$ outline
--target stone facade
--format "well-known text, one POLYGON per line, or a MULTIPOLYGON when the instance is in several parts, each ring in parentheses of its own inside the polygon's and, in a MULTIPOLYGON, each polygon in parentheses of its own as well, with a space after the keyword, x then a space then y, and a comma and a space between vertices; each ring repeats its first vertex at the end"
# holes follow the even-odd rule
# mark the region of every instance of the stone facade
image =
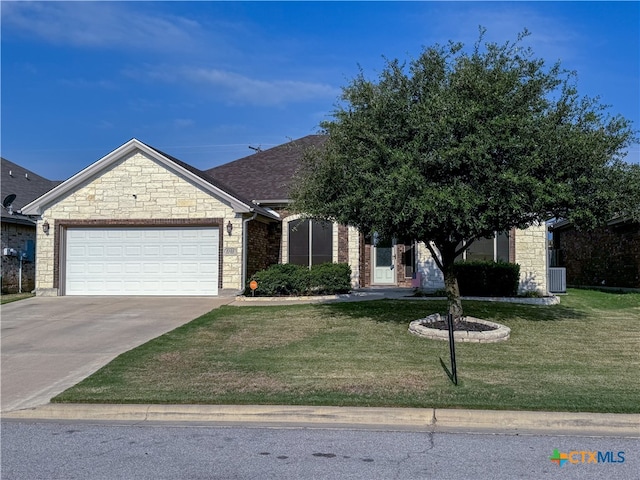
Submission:
MULTIPOLYGON (((545 224, 541 225, 535 225, 523 230, 513 229, 510 238, 510 261, 520 265, 520 283, 519 292, 537 291, 545 296, 548 292, 547 228, 545 224)), ((424 243, 419 243, 418 248, 417 270, 421 275, 421 288, 428 291, 433 291, 444 288, 444 278, 424 243)))
POLYGON ((64 198, 42 212, 42 218, 38 221, 36 288, 39 295, 58 295, 58 273, 61 266, 58 253, 63 226, 71 222, 88 221, 96 225, 114 225, 120 223, 128 225, 173 225, 177 223, 192 224, 217 224, 224 233, 221 237, 221 263, 219 287, 225 289, 241 289, 242 247, 242 216, 235 214, 231 206, 214 197, 186 179, 138 151, 114 163, 96 177, 86 182, 64 198), (226 235, 226 226, 229 221, 233 225, 233 235, 226 235), (45 234, 42 228, 44 221, 50 224, 49 234, 45 234))
POLYGON ((35 229, 35 225, 28 225, 20 223, 14 223, 3 220, 1 228, 1 253, 6 248, 14 249, 17 255, 2 255, 1 260, 2 264, 1 269, 2 273, 1 284, 2 293, 18 293, 21 285, 22 292, 30 292, 34 290, 35 286, 35 263, 33 255, 28 256, 22 260, 22 267, 18 254, 21 252, 27 252, 30 248, 29 243, 35 245, 36 234, 35 229), (20 283, 20 271, 22 276, 20 283))
POLYGON ((515 263, 520 264, 520 286, 519 290, 522 292, 531 291, 537 291, 543 294, 548 294, 548 232, 546 224, 533 225, 526 229, 515 231, 515 263))

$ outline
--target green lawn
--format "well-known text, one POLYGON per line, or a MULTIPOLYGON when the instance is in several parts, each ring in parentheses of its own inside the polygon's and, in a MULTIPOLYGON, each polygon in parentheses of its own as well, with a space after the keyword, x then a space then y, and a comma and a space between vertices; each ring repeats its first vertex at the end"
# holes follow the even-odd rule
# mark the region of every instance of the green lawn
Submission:
POLYGON ((35 296, 34 294, 30 293, 17 293, 15 294, 4 294, 0 295, 0 304, 4 304, 9 303, 27 298, 29 298, 35 296))
POLYGON ((444 302, 432 300, 385 300, 345 303, 267 307, 223 307, 123 355, 87 379, 53 399, 58 402, 256 404, 443 407, 640 413, 640 293, 619 294, 572 289, 558 306, 536 306, 464 301, 467 315, 496 321, 511 327, 511 338, 506 342, 491 344, 456 344, 459 386, 452 385, 441 364, 449 364, 448 342, 419 338, 406 333, 410 321, 447 308, 444 302))

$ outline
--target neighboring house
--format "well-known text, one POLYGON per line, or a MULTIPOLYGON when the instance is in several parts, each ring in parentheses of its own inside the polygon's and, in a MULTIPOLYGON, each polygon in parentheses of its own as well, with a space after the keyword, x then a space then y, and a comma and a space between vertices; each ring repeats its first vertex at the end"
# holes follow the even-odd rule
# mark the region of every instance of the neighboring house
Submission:
POLYGON ((35 288, 35 261, 36 221, 20 213, 22 207, 51 189, 59 183, 48 180, 8 160, 0 158, 1 194, 3 205, 1 209, 1 287, 2 293, 30 292, 35 288))
POLYGON ((609 222, 605 227, 589 230, 576 230, 571 223, 564 221, 558 222, 552 227, 553 241, 553 266, 565 267, 567 284, 573 286, 590 286, 631 288, 640 289, 640 222, 625 218, 619 218, 609 222))
MULTIPOLYGON (((39 216, 38 241, 37 293, 43 295, 215 295, 223 291, 241 291, 250 275, 274 263, 294 263, 309 265, 328 261, 348 263, 352 268, 352 286, 411 286, 417 284, 430 290, 443 287, 442 277, 424 245, 406 241, 372 244, 371 240, 352 227, 305 219, 290 213, 288 188, 305 149, 312 146, 321 147, 326 137, 311 135, 203 172, 135 139, 131 140, 24 208, 25 213, 39 216)), ((521 288, 547 291, 546 230, 543 225, 490 240, 475 242, 468 254, 469 258, 507 259, 521 264, 521 288)))

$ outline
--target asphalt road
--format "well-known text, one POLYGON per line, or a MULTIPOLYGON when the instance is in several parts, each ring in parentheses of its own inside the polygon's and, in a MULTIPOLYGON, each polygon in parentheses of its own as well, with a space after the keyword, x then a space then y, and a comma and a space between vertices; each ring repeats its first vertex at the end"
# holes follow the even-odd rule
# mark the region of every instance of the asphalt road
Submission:
POLYGON ((362 431, 347 429, 300 429, 172 426, 164 425, 126 426, 79 423, 38 423, 7 421, 2 423, 2 479, 198 479, 390 479, 591 479, 614 478, 620 480, 637 480, 640 474, 640 439, 632 438, 520 435, 362 431), (621 451, 625 462, 582 463, 580 453, 571 456, 576 463, 567 462, 561 467, 550 460, 555 448, 562 453, 601 451, 604 458, 619 459, 621 451))

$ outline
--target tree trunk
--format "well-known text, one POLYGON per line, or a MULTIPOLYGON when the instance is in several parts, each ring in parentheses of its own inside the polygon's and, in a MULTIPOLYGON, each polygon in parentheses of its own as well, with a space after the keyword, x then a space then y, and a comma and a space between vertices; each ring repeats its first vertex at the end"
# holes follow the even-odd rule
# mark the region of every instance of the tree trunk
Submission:
POLYGON ((457 249, 458 241, 446 241, 441 239, 439 242, 424 241, 438 267, 444 275, 445 289, 448 302, 448 310, 453 316, 455 320, 459 320, 463 315, 463 311, 457 277, 454 266, 456 255, 460 253, 457 249))
POLYGON ((449 265, 445 264, 443 270, 446 294, 448 302, 448 312, 453 315, 455 321, 456 320, 460 319, 463 315, 462 303, 456 274, 454 268, 453 261, 449 265))

